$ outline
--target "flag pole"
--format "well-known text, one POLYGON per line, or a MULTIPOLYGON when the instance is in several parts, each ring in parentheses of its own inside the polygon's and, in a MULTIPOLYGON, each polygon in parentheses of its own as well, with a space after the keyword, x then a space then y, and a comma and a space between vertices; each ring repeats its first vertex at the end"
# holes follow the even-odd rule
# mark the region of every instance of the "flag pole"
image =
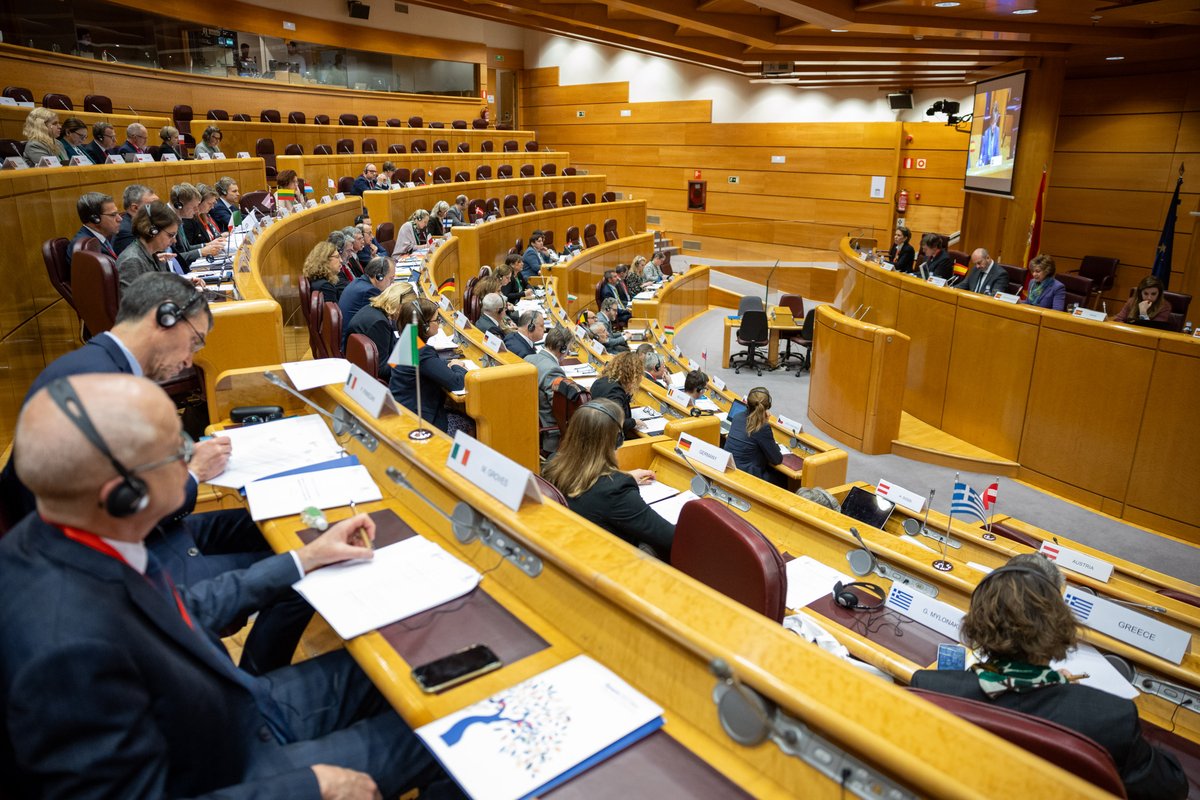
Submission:
POLYGON ((953 570, 953 564, 946 559, 946 547, 952 532, 954 501, 954 492, 959 482, 959 473, 956 472, 951 494, 951 503, 948 522, 946 531, 941 543, 942 545, 941 558, 934 560, 931 565, 937 570, 943 572, 949 572, 953 570))
MULTIPOLYGON (((417 429, 409 432, 408 438, 415 441, 425 441, 433 437, 432 432, 424 427, 424 421, 422 411, 422 403, 420 369, 420 351, 418 347, 413 366, 415 377, 418 425, 417 429)), ((414 301, 412 324, 414 328, 414 333, 419 330, 419 312, 420 308, 419 301, 414 301)))
POLYGON ((995 509, 998 507, 998 490, 999 476, 996 476, 995 483, 997 487, 996 498, 992 504, 992 510, 986 525, 986 531, 983 535, 984 540, 993 541, 997 538, 993 532, 992 534, 992 524, 997 513, 995 509))

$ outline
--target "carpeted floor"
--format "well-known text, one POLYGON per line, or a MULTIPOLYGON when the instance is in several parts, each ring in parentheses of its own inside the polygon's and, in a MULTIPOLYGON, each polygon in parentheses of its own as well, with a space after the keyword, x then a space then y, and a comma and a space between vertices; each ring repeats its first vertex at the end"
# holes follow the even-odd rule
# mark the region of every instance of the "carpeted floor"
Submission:
MULTIPOLYGON (((811 424, 807 417, 809 379, 807 371, 797 378, 794 371, 765 372, 760 378, 751 370, 736 374, 719 366, 725 310, 711 310, 677 331, 676 344, 690 357, 698 359, 702 351, 708 350, 706 372, 721 377, 733 391, 744 394, 757 385, 769 388, 773 399, 772 411, 804 422, 807 431, 848 451, 848 480, 876 483, 883 478, 925 496, 931 488, 936 491, 933 510, 948 513, 955 470, 891 455, 869 456, 855 450, 811 424)), ((1200 583, 1200 549, 1146 531, 1057 498, 1011 479, 1001 478, 997 508, 999 513, 1015 516, 1034 525, 1192 583, 1200 583)), ((742 294, 762 294, 763 286, 713 272, 709 282, 742 294)), ((961 477, 980 492, 995 479, 994 475, 962 473, 961 477)), ((771 292, 773 302, 777 302, 778 292, 771 292)))

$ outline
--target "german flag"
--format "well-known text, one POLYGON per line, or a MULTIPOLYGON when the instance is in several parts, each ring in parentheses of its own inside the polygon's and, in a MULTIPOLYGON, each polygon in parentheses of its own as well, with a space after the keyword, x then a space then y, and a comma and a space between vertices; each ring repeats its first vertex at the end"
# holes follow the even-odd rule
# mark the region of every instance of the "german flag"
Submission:
POLYGON ((454 277, 449 277, 438 285, 437 292, 439 294, 456 291, 456 283, 454 277))

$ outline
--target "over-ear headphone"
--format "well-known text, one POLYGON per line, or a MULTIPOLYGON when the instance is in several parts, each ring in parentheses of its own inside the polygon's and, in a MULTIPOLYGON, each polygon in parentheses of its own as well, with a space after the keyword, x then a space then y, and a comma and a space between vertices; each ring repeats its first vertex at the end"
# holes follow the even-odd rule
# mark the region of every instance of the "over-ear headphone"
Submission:
POLYGON ((160 229, 152 223, 151 223, 150 227, 148 231, 151 237, 156 236, 160 234, 160 229))
POLYGON ((201 299, 201 295, 197 292, 181 309, 174 301, 166 301, 159 305, 156 312, 156 319, 160 327, 167 328, 172 328, 185 318, 201 299))
POLYGON ((530 321, 526 327, 527 332, 533 333, 536 327, 537 314, 530 317, 530 321))
POLYGON ((104 507, 109 515, 116 518, 131 516, 145 509, 149 502, 148 488, 145 482, 132 473, 114 457, 84 408, 80 399, 67 378, 63 377, 55 380, 48 385, 47 390, 58 407, 76 427, 111 464, 123 480, 106 496, 104 507))
POLYGON ((990 580, 997 575, 1007 573, 1011 574, 1018 573, 1029 574, 1042 581, 1052 588, 1056 594, 1061 592, 1061 588, 1051 578, 1041 571, 1033 567, 1020 564, 1010 564, 997 568, 983 578, 976 587, 977 590, 990 580))
POLYGON ((624 442, 623 426, 620 420, 607 408, 604 405, 594 401, 590 401, 581 407, 581 409, 590 409, 598 411, 611 420, 616 425, 617 433, 617 438, 615 447, 619 448, 624 442))
POLYGON ((772 403, 771 396, 768 389, 765 387, 760 386, 752 389, 747 393, 746 397, 748 398, 750 394, 757 392, 763 393, 764 399, 762 404, 764 408, 769 409, 772 407, 772 403))
POLYGON ((418 337, 424 341, 428 339, 428 326, 421 309, 420 303, 417 299, 411 302, 414 307, 418 337))
POLYGON ((844 584, 839 580, 835 585, 833 591, 833 598, 836 605, 842 608, 853 610, 871 611, 880 609, 884 606, 886 594, 879 585, 867 582, 852 582, 844 584), (877 596, 879 602, 869 605, 864 605, 856 594, 850 590, 855 588, 862 589, 877 596))

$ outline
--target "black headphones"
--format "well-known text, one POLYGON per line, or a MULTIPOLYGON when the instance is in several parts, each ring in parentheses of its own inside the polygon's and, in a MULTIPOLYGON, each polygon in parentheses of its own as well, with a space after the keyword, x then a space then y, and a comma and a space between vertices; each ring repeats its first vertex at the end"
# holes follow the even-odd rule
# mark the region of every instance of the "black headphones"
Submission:
POLYGON ((115 458, 95 427, 68 379, 64 377, 53 381, 46 388, 58 407, 76 427, 111 464, 123 480, 106 497, 104 507, 108 514, 115 518, 127 517, 144 510, 149 502, 148 486, 115 458))
POLYGON ((976 591, 996 575, 1007 573, 1011 574, 1020 573, 1031 575, 1047 584, 1057 594, 1061 592, 1061 588, 1051 578, 1041 571, 1033 567, 1020 564, 1011 564, 997 568, 983 578, 976 587, 976 591))
POLYGON ((689 411, 689 415, 693 417, 710 416, 716 413, 710 410, 702 409, 692 406, 689 411))
POLYGON ((193 308, 198 304, 202 296, 198 291, 181 309, 174 301, 166 301, 159 305, 156 312, 156 319, 160 327, 171 328, 175 326, 190 313, 193 308))
POLYGON ((885 604, 886 594, 879 585, 867 582, 852 582, 844 584, 839 580, 835 585, 833 591, 833 598, 836 605, 842 608, 854 611, 874 611, 882 608, 885 604), (850 589, 859 588, 878 596, 878 603, 867 605, 862 604, 859 597, 850 589))
POLYGON ((617 436, 615 448, 619 448, 624 442, 623 425, 613 413, 603 405, 594 401, 589 401, 581 407, 581 410, 586 409, 590 409, 598 411, 613 421, 617 429, 617 436))
POLYGON ((530 321, 526 328, 527 332, 533 333, 536 327, 536 321, 539 315, 535 313, 536 314, 531 315, 530 321))
POLYGON ((414 300, 412 303, 414 307, 417 327, 417 332, 420 339, 424 341, 428 339, 428 333, 427 335, 428 325, 424 318, 421 308, 419 300, 414 300))

